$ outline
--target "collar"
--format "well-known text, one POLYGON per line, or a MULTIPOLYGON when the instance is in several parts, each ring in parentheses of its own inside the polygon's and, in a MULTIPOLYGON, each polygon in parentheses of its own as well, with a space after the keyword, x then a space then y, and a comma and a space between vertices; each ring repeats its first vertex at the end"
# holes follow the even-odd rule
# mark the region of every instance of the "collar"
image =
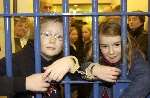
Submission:
POLYGON ((121 60, 115 63, 113 63, 109 62, 106 58, 102 57, 101 60, 102 64, 105 64, 109 66, 119 67, 121 62, 121 60))
POLYGON ((144 24, 142 25, 136 29, 134 30, 130 29, 129 26, 128 24, 128 30, 131 35, 135 38, 136 38, 141 34, 143 33, 144 29, 144 24))

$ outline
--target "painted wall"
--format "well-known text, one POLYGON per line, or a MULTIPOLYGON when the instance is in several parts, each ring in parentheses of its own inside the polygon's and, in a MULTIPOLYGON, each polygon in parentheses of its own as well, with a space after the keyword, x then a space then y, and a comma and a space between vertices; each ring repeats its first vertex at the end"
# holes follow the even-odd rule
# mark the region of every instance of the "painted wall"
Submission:
MULTIPOLYGON (((0 17, 0 43, 2 51, 1 49, 0 54, 0 58, 2 58, 5 54, 5 38, 4 25, 4 18, 2 17, 0 17)), ((0 13, 3 13, 4 9, 3 8, 3 0, 0 0, 0 13)), ((13 35, 14 37, 13 32, 11 32, 12 34, 12 50, 14 53, 14 44, 13 37, 13 35)), ((12 3, 13 1, 14 0, 10 0, 10 11, 12 14, 12 8, 13 8, 12 4, 14 3, 12 3)), ((11 25, 12 30, 10 31, 13 31, 13 25, 11 25)), ((13 24, 13 21, 11 21, 11 24, 13 24)), ((12 20, 12 19, 11 18, 11 20, 12 20)))
POLYGON ((17 7, 18 12, 32 13, 33 11, 32 7, 33 9, 33 0, 17 0, 18 2, 18 9, 17 7))
MULTIPOLYGON (((127 0, 127 5, 128 9, 126 10, 130 11, 139 10, 145 11, 148 11, 148 0, 127 0)), ((113 6, 118 5, 119 5, 121 0, 112 0, 112 4, 113 6)))

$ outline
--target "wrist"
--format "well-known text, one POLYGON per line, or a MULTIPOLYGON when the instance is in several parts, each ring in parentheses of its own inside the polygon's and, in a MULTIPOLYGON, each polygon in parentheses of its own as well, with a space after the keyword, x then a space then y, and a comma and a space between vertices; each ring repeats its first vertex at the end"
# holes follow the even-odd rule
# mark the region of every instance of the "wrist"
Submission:
POLYGON ((93 76, 94 74, 93 75, 94 69, 96 65, 94 64, 93 63, 90 69, 90 72, 93 76))
POLYGON ((96 79, 96 76, 94 74, 94 70, 96 65, 97 67, 98 63, 92 63, 85 69, 86 73, 86 77, 89 79, 96 79))
POLYGON ((71 64, 69 71, 71 73, 75 73, 79 68, 79 64, 78 59, 74 56, 69 56, 69 58, 70 58, 72 63, 71 64))

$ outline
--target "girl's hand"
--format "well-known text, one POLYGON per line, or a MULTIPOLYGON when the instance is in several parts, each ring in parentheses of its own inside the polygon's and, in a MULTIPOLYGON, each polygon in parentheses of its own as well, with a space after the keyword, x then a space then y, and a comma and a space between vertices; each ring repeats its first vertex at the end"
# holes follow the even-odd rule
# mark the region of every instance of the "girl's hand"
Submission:
POLYGON ((113 67, 102 65, 96 65, 93 67, 92 74, 98 78, 99 79, 109 82, 116 82, 116 79, 117 81, 119 74, 120 76, 121 70, 115 67, 113 67))
POLYGON ((46 81, 48 80, 44 80, 42 76, 43 76, 43 73, 38 73, 36 74, 31 75, 27 77, 26 78, 26 90, 33 91, 38 91, 42 92, 43 91, 47 91, 47 88, 51 85, 47 82, 46 81))
POLYGON ((43 78, 47 78, 48 76, 48 80, 49 82, 53 80, 59 82, 61 79, 62 81, 62 79, 66 74, 66 73, 70 72, 72 66, 75 64, 71 57, 73 56, 66 56, 68 57, 64 57, 55 61, 55 62, 47 67, 44 67, 45 72, 44 73, 43 78))

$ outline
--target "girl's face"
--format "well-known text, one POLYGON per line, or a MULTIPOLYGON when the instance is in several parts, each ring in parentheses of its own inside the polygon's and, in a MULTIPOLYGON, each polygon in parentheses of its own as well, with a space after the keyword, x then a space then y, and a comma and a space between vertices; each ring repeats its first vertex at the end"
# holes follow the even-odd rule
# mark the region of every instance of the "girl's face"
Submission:
POLYGON ((86 42, 90 41, 91 35, 90 29, 89 31, 88 28, 86 25, 82 27, 82 31, 83 41, 88 41, 86 42))
POLYGON ((51 22, 46 23, 41 25, 41 52, 45 55, 50 56, 54 56, 60 53, 63 49, 63 27, 61 23, 57 22, 49 21, 51 22))
POLYGON ((14 30, 15 36, 21 38, 25 37, 29 31, 29 24, 25 22, 23 22, 19 21, 21 22, 16 22, 16 24, 14 26, 15 29, 14 30))
POLYGON ((70 33, 70 39, 72 44, 74 44, 78 39, 78 31, 74 28, 73 28, 70 33))
POLYGON ((111 63, 118 63, 116 62, 120 61, 121 57, 121 38, 118 34, 118 36, 111 36, 105 35, 101 35, 100 38, 100 46, 101 52, 105 59, 109 61, 111 63))

